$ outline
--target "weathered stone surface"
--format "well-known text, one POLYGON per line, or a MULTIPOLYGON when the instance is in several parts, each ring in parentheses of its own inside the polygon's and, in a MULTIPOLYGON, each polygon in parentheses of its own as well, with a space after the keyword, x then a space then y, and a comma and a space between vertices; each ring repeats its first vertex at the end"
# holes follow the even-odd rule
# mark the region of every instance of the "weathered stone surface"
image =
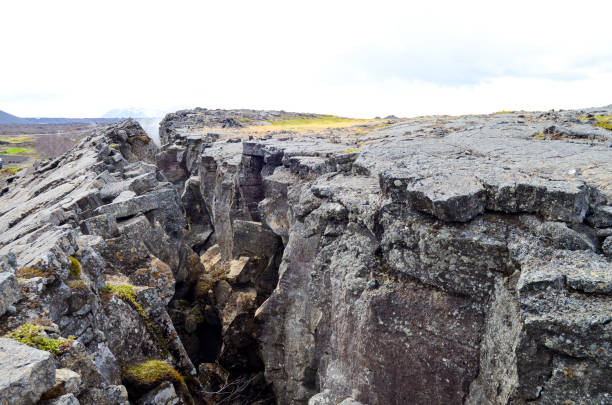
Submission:
POLYGON ((7 272, 2 272, 0 275, 0 316, 2 316, 12 305, 14 303, 21 298, 22 294, 21 290, 18 284, 17 279, 13 273, 7 272))
POLYGON ((54 399, 69 394, 77 395, 80 391, 81 379, 80 375, 69 369, 61 368, 55 369, 55 385, 48 391, 43 394, 42 399, 54 399))
MULTIPOLYGON (((57 355, 58 366, 81 374, 80 404, 127 403, 127 391, 121 384, 119 365, 162 358, 184 375, 188 388, 173 392, 179 401, 298 404, 435 404, 606 403, 610 401, 612 225, 608 214, 612 193, 609 134, 582 116, 612 114, 612 107, 579 111, 401 119, 314 131, 287 130, 247 133, 249 125, 268 125, 270 120, 317 116, 269 111, 195 109, 168 115, 160 127, 163 148, 158 156, 132 121, 94 128, 72 152, 18 175, 0 195, 0 268, 7 274, 17 273, 23 296, 0 318, 0 333, 33 319, 46 324, 52 337, 75 335, 77 339, 68 352, 57 355), (81 262, 81 273, 75 272, 68 255, 81 262)), ((157 396, 173 390, 167 384, 150 393, 154 403, 167 401, 157 396)), ((144 394, 128 387, 135 402, 144 394)))
POLYGON ((51 357, 50 353, 30 347, 7 338, 0 338, 0 381, 0 402, 9 405, 29 405, 37 402, 43 393, 53 387, 55 374, 55 366, 51 357))
POLYGON ((184 403, 176 394, 174 387, 171 383, 166 381, 161 384, 157 387, 146 394, 138 400, 138 405, 176 405, 184 403))
POLYGON ((80 403, 76 397, 75 398, 74 394, 70 393, 71 394, 66 394, 56 398, 40 402, 40 405, 80 405, 80 403))

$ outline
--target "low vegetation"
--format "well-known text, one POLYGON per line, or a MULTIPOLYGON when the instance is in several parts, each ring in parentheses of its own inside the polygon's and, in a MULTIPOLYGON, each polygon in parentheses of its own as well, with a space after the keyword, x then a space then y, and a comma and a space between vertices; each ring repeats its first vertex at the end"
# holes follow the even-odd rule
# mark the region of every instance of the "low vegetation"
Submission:
POLYGON ((3 148, 0 152, 0 155, 17 155, 34 154, 37 152, 36 151, 32 149, 21 147, 11 147, 7 148, 3 148))
POLYGON ((153 387, 164 381, 170 381, 179 384, 179 386, 184 386, 185 382, 183 376, 165 361, 152 359, 135 365, 125 367, 122 371, 122 377, 127 382, 136 385, 153 387))
POLYGON ((21 170, 25 168, 23 167, 5 167, 7 168, 0 169, 0 176, 8 177, 13 176, 21 170))
POLYGON ((82 268, 80 263, 75 257, 71 256, 69 256, 70 264, 70 273, 72 277, 76 279, 80 278, 82 268))
POLYGON ((612 116, 583 116, 579 117, 579 119, 587 121, 591 121, 595 126, 603 128, 607 130, 612 130, 612 116))
POLYGON ((298 118, 272 121, 271 124, 276 127, 281 127, 282 129, 293 130, 319 130, 329 128, 340 128, 373 121, 374 120, 362 119, 346 118, 329 115, 325 115, 313 118, 298 118))
POLYGON ((40 270, 29 267, 19 268, 15 273, 16 277, 17 277, 21 279, 29 279, 37 277, 45 277, 45 274, 41 271, 40 270))
POLYGON ((57 339, 49 338, 44 335, 45 327, 26 322, 14 331, 4 336, 12 339, 32 347, 55 354, 61 353, 70 348, 73 338, 66 339, 62 338, 57 339))

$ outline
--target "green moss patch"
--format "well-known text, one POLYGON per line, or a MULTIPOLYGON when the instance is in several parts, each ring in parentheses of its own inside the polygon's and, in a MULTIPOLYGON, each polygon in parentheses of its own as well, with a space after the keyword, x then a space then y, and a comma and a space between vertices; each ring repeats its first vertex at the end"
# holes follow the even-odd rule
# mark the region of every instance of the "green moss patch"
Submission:
POLYGON ((171 381, 180 385, 184 385, 185 383, 183 376, 170 365, 166 362, 161 360, 149 360, 142 363, 126 367, 122 371, 122 376, 127 382, 135 385, 153 387, 164 381, 171 381))
POLYGON ((70 264, 70 273, 72 277, 77 279, 80 278, 82 268, 80 263, 75 257, 71 256, 69 256, 70 264))
POLYGON ((29 323, 25 323, 14 331, 4 336, 25 344, 29 346, 55 354, 62 353, 71 347, 72 337, 68 339, 61 338, 55 339, 46 337, 41 333, 46 329, 42 326, 29 323))
POLYGON ((586 116, 582 116, 578 118, 586 121, 590 121, 594 124, 592 125, 603 128, 607 130, 612 130, 612 116, 592 116, 588 117, 586 116))

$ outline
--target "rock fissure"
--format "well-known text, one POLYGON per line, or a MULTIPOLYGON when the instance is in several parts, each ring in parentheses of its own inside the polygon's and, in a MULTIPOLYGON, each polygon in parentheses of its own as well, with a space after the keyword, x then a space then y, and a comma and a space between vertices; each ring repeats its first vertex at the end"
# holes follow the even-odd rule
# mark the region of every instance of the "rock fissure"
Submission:
MULTIPOLYGON (((611 154, 605 137, 592 136, 589 144, 531 136, 585 114, 573 110, 531 123, 492 116, 397 120, 380 127, 348 127, 346 140, 319 131, 245 136, 244 129, 293 116, 288 112, 197 109, 170 114, 160 125, 161 150, 151 143, 136 122, 130 120, 94 129, 73 151, 51 163, 19 173, 10 184, 2 185, 0 230, 0 330, 8 332, 29 321, 44 325, 49 338, 76 336, 74 343, 56 357, 55 363, 78 374, 83 382, 69 394, 82 404, 178 403, 285 404, 433 404, 608 403, 611 399, 612 270, 608 231, 612 223, 611 154), (130 286, 139 307, 105 296, 105 284, 130 286), (157 365, 164 373, 139 382, 121 370, 141 370, 144 365, 157 365), (70 271, 70 256, 83 264, 78 280, 70 271)), ((21 403, 34 403, 53 387, 46 367, 28 377, 47 379, 37 390, 24 390, 21 403)), ((14 396, 21 377, 11 373, 0 394, 14 396)), ((22 348, 4 344, 0 349, 16 356, 22 348)))

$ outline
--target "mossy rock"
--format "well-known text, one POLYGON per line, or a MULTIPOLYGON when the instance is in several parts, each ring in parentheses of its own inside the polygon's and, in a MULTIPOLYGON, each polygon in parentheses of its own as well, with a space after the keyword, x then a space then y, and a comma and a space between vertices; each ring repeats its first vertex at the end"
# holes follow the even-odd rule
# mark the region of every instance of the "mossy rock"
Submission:
POLYGON ((69 256, 70 264, 70 274, 73 278, 77 279, 80 278, 82 268, 80 263, 75 257, 71 256, 69 256))
POLYGON ((18 341, 29 346, 55 354, 61 353, 67 350, 71 347, 72 338, 68 339, 61 338, 55 339, 44 336, 45 326, 37 325, 30 323, 25 323, 14 331, 7 334, 5 337, 18 341))
POLYGON ((29 267, 19 268, 15 273, 16 277, 23 279, 29 279, 37 277, 45 277, 45 274, 41 271, 37 269, 29 267))
POLYGON ((101 289, 101 293, 108 296, 115 295, 135 309, 143 321, 151 337, 157 344, 165 356, 169 355, 168 348, 158 328, 149 317, 141 304, 137 301, 134 286, 127 284, 122 284, 112 285, 108 283, 101 289))
POLYGON ((138 395, 142 395, 154 388, 164 381, 169 381, 173 383, 178 391, 185 392, 187 391, 184 378, 176 369, 166 362, 161 360, 153 359, 147 361, 122 368, 121 372, 122 376, 122 381, 130 391, 138 395))

